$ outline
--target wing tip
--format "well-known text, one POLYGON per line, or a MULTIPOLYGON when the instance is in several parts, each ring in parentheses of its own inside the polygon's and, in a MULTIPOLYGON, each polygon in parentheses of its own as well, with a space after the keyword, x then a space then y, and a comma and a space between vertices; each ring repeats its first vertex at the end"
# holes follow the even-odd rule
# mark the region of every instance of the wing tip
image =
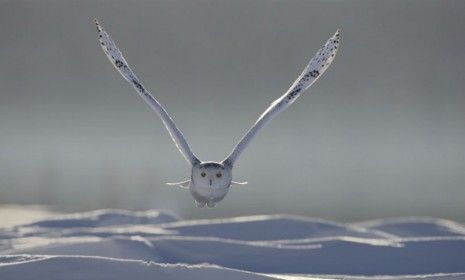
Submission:
POLYGON ((97 18, 94 18, 93 21, 96 26, 98 32, 102 32, 103 30, 103 29, 100 23, 97 18))
POLYGON ((342 29, 340 28, 338 28, 334 34, 332 38, 335 40, 337 40, 338 43, 339 41, 342 36, 341 37, 342 29))

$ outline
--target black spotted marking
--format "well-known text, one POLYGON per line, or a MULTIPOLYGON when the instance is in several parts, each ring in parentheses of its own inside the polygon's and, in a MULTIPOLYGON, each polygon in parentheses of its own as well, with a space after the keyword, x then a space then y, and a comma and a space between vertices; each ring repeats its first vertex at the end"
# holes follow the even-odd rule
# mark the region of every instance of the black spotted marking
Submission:
POLYGON ((310 76, 314 77, 315 78, 319 76, 320 74, 318 70, 314 70, 310 72, 309 71, 310 76))
POLYGON ((289 100, 290 100, 300 93, 302 89, 301 87, 298 87, 296 88, 289 93, 287 97, 288 99, 289 100))
POLYGON ((115 60, 115 65, 119 68, 120 68, 125 64, 120 60, 115 60))
POLYGON ((144 87, 137 81, 138 80, 132 79, 132 82, 134 86, 138 89, 143 92, 145 92, 145 91, 144 87))

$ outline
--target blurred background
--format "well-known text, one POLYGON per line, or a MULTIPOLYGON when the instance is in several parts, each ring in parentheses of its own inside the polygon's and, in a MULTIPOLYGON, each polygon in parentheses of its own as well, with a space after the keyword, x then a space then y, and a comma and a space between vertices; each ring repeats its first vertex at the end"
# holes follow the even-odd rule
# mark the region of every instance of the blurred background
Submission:
POLYGON ((44 205, 55 211, 71 212, 105 208, 143 209, 160 208, 172 210, 184 218, 204 218, 275 213, 295 214, 347 221, 399 216, 431 216, 465 221, 465 36, 465 2, 457 0, 359 1, 318 0, 190 1, 4 1, 0 2, 0 205, 44 205), (241 156, 235 168, 234 179, 250 181, 246 187, 233 187, 228 196, 215 209, 197 209, 188 191, 166 186, 164 182, 185 180, 189 175, 189 166, 177 150, 159 119, 112 67, 100 48, 92 20, 98 18, 119 45, 129 63, 146 86, 167 109, 186 136, 196 154, 203 160, 222 160, 267 106, 289 87, 309 60, 337 28, 342 28, 343 42, 337 58, 331 67, 312 89, 264 129, 241 156))

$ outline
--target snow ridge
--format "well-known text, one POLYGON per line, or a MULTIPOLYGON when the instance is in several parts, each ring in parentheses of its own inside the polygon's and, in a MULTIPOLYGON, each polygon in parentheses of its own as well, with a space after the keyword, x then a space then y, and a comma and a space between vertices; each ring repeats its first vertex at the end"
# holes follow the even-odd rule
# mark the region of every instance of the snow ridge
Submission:
POLYGON ((465 226, 456 222, 440 219, 416 217, 378 220, 349 224, 342 224, 318 219, 287 215, 254 216, 207 220, 184 221, 175 215, 164 211, 133 212, 122 210, 101 210, 91 212, 55 217, 13 227, 0 229, 0 279, 38 279, 42 272, 46 279, 127 279, 136 273, 139 279, 153 278, 168 279, 269 279, 314 279, 321 277, 339 279, 465 279, 465 226))

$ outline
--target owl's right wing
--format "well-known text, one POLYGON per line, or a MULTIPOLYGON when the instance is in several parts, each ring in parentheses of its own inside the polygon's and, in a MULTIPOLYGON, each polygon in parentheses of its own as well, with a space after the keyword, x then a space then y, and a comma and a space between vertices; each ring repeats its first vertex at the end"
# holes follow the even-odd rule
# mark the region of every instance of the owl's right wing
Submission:
POLYGON ((121 52, 109 35, 102 27, 96 19, 95 21, 101 46, 106 55, 121 75, 132 85, 139 95, 159 116, 179 150, 189 163, 193 165, 199 162, 198 158, 194 155, 185 138, 172 119, 163 107, 145 88, 130 68, 121 52))
POLYGON ((255 123, 243 137, 230 154, 222 163, 233 166, 239 156, 248 145, 258 132, 262 128, 277 115, 286 109, 325 72, 334 59, 338 49, 340 41, 340 32, 338 29, 336 32, 316 54, 309 62, 301 74, 286 93, 272 103, 258 119, 255 123))

